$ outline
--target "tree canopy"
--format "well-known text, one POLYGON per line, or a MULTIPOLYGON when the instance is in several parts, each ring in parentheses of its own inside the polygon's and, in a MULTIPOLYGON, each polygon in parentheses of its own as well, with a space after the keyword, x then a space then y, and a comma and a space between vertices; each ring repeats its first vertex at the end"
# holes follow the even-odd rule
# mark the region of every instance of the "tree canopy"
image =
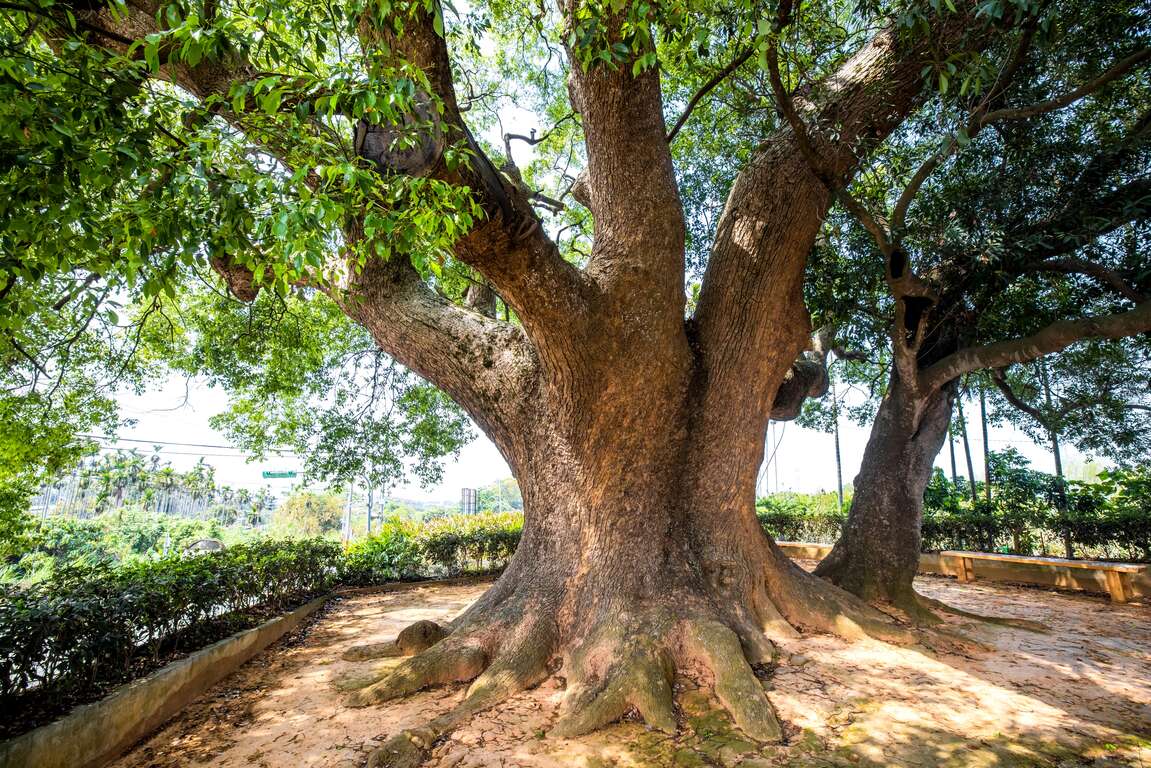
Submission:
MULTIPOLYGON (((401 452, 429 460, 458 448, 470 419, 506 457, 522 493, 525 526, 516 552, 493 587, 415 654, 353 695, 349 703, 364 707, 446 682, 472 681, 461 705, 392 739, 371 760, 418 766, 432 742, 475 713, 545 679, 559 659, 567 686, 554 734, 576 736, 637 710, 652 729, 675 731, 674 673, 700 671, 739 729, 758 742, 779 742, 784 733, 753 667, 774 659, 774 642, 808 630, 907 642, 917 636, 885 612, 791 563, 755 519, 755 481, 770 418, 790 418, 828 383, 824 362, 855 336, 890 339, 887 395, 876 413, 876 435, 897 437, 861 474, 851 511, 873 502, 883 517, 920 504, 959 378, 1057 353, 1084 337, 1115 339, 1151 330, 1144 251, 1147 10, 1144 3, 1023 0, 571 1, 538 4, 498 0, 458 9, 430 0, 391 2, 133 0, 86 4, 16 0, 2 20, 3 152, 17 160, 0 178, 5 374, 19 403, 50 409, 65 395, 108 397, 113 382, 139 385, 165 367, 205 374, 234 393, 220 425, 254 450, 286 441, 310 452, 320 474, 395 476, 401 452), (512 108, 528 112, 537 130, 502 127, 512 108)), ((873 563, 915 568, 916 544, 848 520, 873 563)), ((65 426, 102 412, 64 409, 65 426)))

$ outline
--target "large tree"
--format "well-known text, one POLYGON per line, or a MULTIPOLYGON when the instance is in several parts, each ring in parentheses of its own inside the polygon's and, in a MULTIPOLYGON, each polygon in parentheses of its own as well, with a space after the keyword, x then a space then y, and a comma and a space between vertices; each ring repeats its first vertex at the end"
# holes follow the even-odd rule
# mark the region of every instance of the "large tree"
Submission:
POLYGON ((1057 26, 1079 16, 1075 30, 1055 37, 1038 33, 1049 21, 1041 13, 1026 23, 992 89, 959 103, 963 111, 952 134, 906 169, 907 182, 888 195, 874 178, 860 183, 860 198, 843 193, 845 207, 857 216, 870 237, 844 248, 863 247, 862 259, 882 264, 891 315, 872 326, 871 345, 876 346, 875 327, 882 327, 889 380, 876 412, 843 535, 815 572, 869 601, 892 604, 919 620, 935 620, 931 607, 943 607, 916 594, 912 586, 919 560, 923 494, 947 433, 958 388, 966 375, 991 369, 1002 382, 1007 368, 1061 351, 1084 339, 1117 339, 1151 330, 1151 304, 1148 300, 1146 237, 1151 204, 1148 102, 1144 74, 1150 56, 1146 15, 1132 4, 1062 6, 1057 26), (1093 34, 1099 55, 1083 60, 1081 34, 1093 34), (913 222, 907 217, 913 205, 921 209, 913 222))
POLYGON ((821 388, 820 368, 804 355, 812 331, 802 291, 806 261, 833 201, 876 147, 959 73, 989 67, 978 51, 1031 16, 1031 1, 758 4, 565 2, 557 8, 495 3, 480 13, 447 20, 434 1, 353 5, 131 1, 126 3, 7 3, 8 93, 19 96, 4 136, 30 174, 6 179, 13 220, 7 231, 4 293, 34 303, 43 275, 76 274, 83 289, 114 279, 162 303, 178 276, 208 261, 240 300, 320 290, 369 332, 380 348, 448 394, 500 448, 522 489, 525 520, 522 542, 501 578, 429 647, 437 632, 416 633, 399 645, 420 652, 355 696, 357 704, 380 702, 440 683, 473 681, 462 706, 383 747, 381 758, 414 764, 443 730, 545 677, 558 658, 568 686, 556 732, 579 735, 636 709, 651 727, 673 731, 672 678, 679 671, 701 676, 749 737, 775 742, 782 732, 752 666, 772 658, 772 639, 808 630, 906 640, 912 636, 862 601, 793 565, 761 530, 754 515, 755 481, 770 415, 795 413, 794 399, 821 388), (485 26, 517 26, 521 46, 544 40, 537 71, 523 83, 540 91, 566 80, 565 113, 552 115, 573 142, 578 173, 565 190, 577 206, 540 193, 507 158, 499 171, 466 123, 491 79, 471 69, 485 26), (684 209, 664 112, 708 113, 709 93, 740 67, 739 105, 772 102, 784 119, 758 119, 769 130, 747 137, 706 244, 700 244, 705 216, 684 209), (586 210, 585 238, 568 248, 533 206, 586 210), (475 283, 462 297, 443 290, 443 269, 466 270, 475 283), (706 265, 689 313, 685 278, 688 251, 706 265), (694 94, 670 105, 663 92, 681 92, 686 81, 694 94))

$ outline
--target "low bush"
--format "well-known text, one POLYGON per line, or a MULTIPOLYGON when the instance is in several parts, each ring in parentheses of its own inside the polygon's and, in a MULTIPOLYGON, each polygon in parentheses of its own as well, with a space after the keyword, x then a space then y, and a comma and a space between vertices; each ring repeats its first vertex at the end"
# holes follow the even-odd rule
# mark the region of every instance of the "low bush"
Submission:
POLYGON ((446 515, 418 523, 401 517, 384 520, 380 528, 370 536, 357 542, 349 548, 342 572, 342 582, 352 585, 367 585, 414 578, 489 572, 500 569, 514 553, 522 531, 523 517, 519 512, 488 513, 470 515, 446 515))
POLYGON ((505 512, 470 515, 450 515, 432 520, 419 527, 416 537, 416 545, 421 558, 437 572, 452 575, 468 572, 481 572, 494 570, 502 566, 513 554, 519 541, 523 524, 523 514, 516 512, 505 512))
POLYGON ((836 494, 816 494, 779 493, 757 499, 756 513, 760 523, 766 531, 778 540, 829 543, 836 541, 846 517, 846 510, 840 509, 836 494))
POLYGON ((42 721, 67 710, 74 703, 93 698, 178 656, 291 609, 328 590, 336 577, 342 554, 337 544, 320 541, 283 541, 261 540, 234 546, 224 551, 189 557, 174 556, 119 565, 106 561, 57 568, 44 580, 27 586, 0 586, 0 710, 25 715, 2 720, 0 738, 28 728, 29 721, 42 721))
POLYGON ((384 520, 379 529, 371 535, 356 542, 347 550, 341 569, 341 582, 353 586, 366 586, 400 580, 409 580, 422 576, 425 571, 419 549, 416 543, 417 523, 400 518, 384 520))

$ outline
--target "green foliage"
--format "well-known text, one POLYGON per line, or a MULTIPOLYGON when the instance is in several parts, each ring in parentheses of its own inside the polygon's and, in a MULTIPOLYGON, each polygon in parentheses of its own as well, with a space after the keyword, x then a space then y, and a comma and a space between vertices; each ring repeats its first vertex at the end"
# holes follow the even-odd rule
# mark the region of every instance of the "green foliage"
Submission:
POLYGON ((319 493, 302 490, 296 492, 279 506, 273 516, 273 526, 277 533, 307 537, 320 537, 340 530, 344 513, 344 502, 338 494, 330 493, 319 493))
POLYGON ((374 530, 371 536, 361 539, 348 548, 341 568, 341 581, 348 585, 365 586, 415 578, 423 571, 423 564, 416 540, 418 526, 409 520, 396 517, 380 521, 378 529, 374 530))
MULTIPOLYGON (((45 581, 27 587, 4 586, 0 601, 0 705, 8 712, 26 712, 31 719, 50 718, 129 679, 146 673, 176 655, 199 647, 286 610, 329 589, 341 555, 337 544, 312 541, 258 541, 232 547, 222 552, 113 566, 106 562, 61 568, 45 581)), ((5 719, 5 736, 31 724, 24 718, 5 719)))
MULTIPOLYGON (((837 493, 806 494, 786 492, 759 498, 756 503, 756 515, 764 529, 776 539, 790 541, 817 542, 835 542, 847 516, 847 509, 839 509, 837 493)), ((850 493, 845 493, 845 506, 850 506, 850 493)))
MULTIPOLYGON (((349 138, 356 120, 393 122, 411 110, 416 94, 434 92, 418 68, 349 49, 363 5, 323 7, 312 3, 246 3, 205 11, 179 2, 159 5, 156 31, 121 47, 101 47, 67 8, 50 1, 13 4, 0 19, 0 187, 0 358, 4 363, 0 401, 0 480, 60 471, 93 448, 76 433, 115 430, 121 421, 113 396, 115 387, 137 388, 172 369, 188 371, 189 347, 226 349, 247 328, 250 343, 230 357, 245 362, 227 428, 259 449, 258 430, 295 447, 314 437, 312 474, 320 479, 369 474, 380 483, 395 476, 404 450, 416 458, 421 480, 437 475, 436 459, 470 436, 457 409, 405 371, 393 399, 353 378, 341 390, 330 383, 345 374, 347 343, 297 368, 295 379, 276 380, 329 338, 317 317, 338 315, 344 342, 353 326, 318 289, 339 295, 338 282, 367 258, 407 258, 430 280, 451 260, 450 247, 482 215, 465 187, 429 179, 378 173, 360 163, 349 138), (209 264, 221 261, 251 270, 266 306, 317 306, 305 324, 252 331, 254 316, 223 294, 209 264), (232 67, 244 72, 227 92, 200 98, 157 77, 162 67, 232 67), (316 384, 324 365, 334 366, 326 386, 316 384), (346 240, 344 231, 353 224, 365 237, 346 240), (313 340, 303 349, 293 344, 293 333, 313 340), (368 394, 358 403, 348 396, 359 388, 368 394), (350 443, 378 448, 348 451, 350 443)), ((222 377, 229 359, 191 370, 222 377)), ((447 150, 449 166, 466 160, 459 146, 447 150)))
POLYGON ((205 538, 220 538, 223 530, 217 521, 174 517, 144 510, 136 505, 93 518, 83 519, 53 516, 32 521, 24 529, 19 543, 11 548, 6 559, 7 564, 0 572, 0 581, 30 582, 50 578, 54 571, 80 564, 125 563, 156 559, 171 553, 178 553, 195 541, 205 538))
POLYGON ((494 482, 486 486, 477 489, 477 511, 484 512, 523 511, 523 499, 517 481, 509 477, 494 482))
POLYGON ((1138 463, 1151 455, 1151 394, 1146 385, 1147 371, 1151 369, 1151 340, 1141 336, 1116 340, 1096 340, 1080 344, 1035 364, 1014 366, 1002 375, 1009 391, 1032 412, 1022 410, 1006 400, 999 388, 987 385, 993 422, 1010 422, 1022 429, 1038 444, 1049 444, 1053 432, 1061 442, 1070 443, 1088 455, 1105 457, 1122 464, 1138 463))
POLYGON ((430 565, 450 574, 471 570, 493 570, 512 556, 522 533, 523 517, 520 513, 505 512, 473 515, 454 515, 430 520, 417 530, 416 543, 422 558, 430 565))
MULTIPOLYGON (((1056 476, 1034 470, 1015 449, 991 453, 993 488, 992 500, 986 500, 982 483, 976 483, 977 500, 972 503, 970 487, 962 477, 956 485, 937 467, 925 491, 922 527, 922 549, 926 552, 948 549, 1065 555, 1068 542, 1076 556, 1119 558, 1151 562, 1151 469, 1144 467, 1103 471, 1097 482, 1060 482, 1056 476)), ((838 509, 835 494, 778 493, 757 500, 756 515, 766 531, 778 540, 832 544, 838 539, 848 511, 838 509)))
POLYGON ((926 492, 922 530, 924 550, 967 549, 1034 554, 1038 552, 1066 555, 1068 546, 1076 556, 1121 558, 1151 561, 1151 505, 1147 504, 1148 468, 1104 471, 1097 482, 1060 482, 1057 477, 1030 469, 1027 463, 1014 449, 991 453, 993 492, 990 502, 982 494, 982 485, 977 483, 978 499, 972 503, 969 488, 955 485, 937 468, 926 492))
POLYGON ((502 567, 513 554, 519 542, 523 525, 522 512, 486 512, 472 515, 448 515, 431 518, 419 523, 396 517, 382 521, 380 529, 349 548, 342 577, 347 583, 363 585, 419 576, 450 575, 473 572, 489 572, 502 567))
POLYGON ((212 425, 254 456, 266 456, 288 447, 304 458, 306 475, 315 480, 336 483, 365 480, 379 487, 398 482, 410 473, 426 485, 438 482, 442 470, 441 457, 454 454, 474 436, 466 417, 446 396, 383 354, 365 329, 355 323, 328 297, 295 292, 285 298, 262 292, 250 306, 211 292, 200 291, 182 296, 180 316, 174 320, 155 319, 146 329, 146 351, 187 375, 202 376, 231 394, 228 409, 212 418, 212 425))

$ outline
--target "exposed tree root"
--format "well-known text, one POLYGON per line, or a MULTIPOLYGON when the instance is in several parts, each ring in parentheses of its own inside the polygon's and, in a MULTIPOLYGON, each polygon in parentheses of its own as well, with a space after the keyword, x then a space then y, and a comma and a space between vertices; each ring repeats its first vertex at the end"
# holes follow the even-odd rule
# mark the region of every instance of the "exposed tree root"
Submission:
POLYGON ((681 633, 685 654, 701 662, 711 679, 715 695, 731 715, 737 727, 756 741, 772 743, 782 741, 782 730, 761 683, 746 660, 736 633, 718 621, 684 621, 681 633))
POLYGON ((942 621, 933 611, 939 611, 982 622, 999 626, 1011 627, 1044 634, 1050 631, 1049 627, 1040 622, 1024 619, 991 616, 968 611, 916 592, 914 593, 919 614, 929 614, 937 623, 942 621))
POLYGON ((382 672, 381 678, 349 697, 347 704, 353 707, 362 707, 385 702, 414 693, 428 687, 472 680, 484 670, 487 661, 485 651, 476 645, 466 642, 453 642, 455 638, 449 637, 422 653, 408 658, 389 672, 382 672))
POLYGON ((670 630, 670 622, 661 615, 641 625, 609 624, 584 641, 563 665, 568 684, 559 719, 551 732, 562 739, 582 735, 619 719, 634 708, 649 727, 668 733, 676 732, 672 685, 674 666, 671 654, 656 638, 670 630))
MULTIPOLYGON (((492 663, 475 678, 461 704, 421 726, 400 732, 371 754, 367 762, 368 768, 416 768, 426 759, 436 740, 467 722, 475 715, 506 700, 509 696, 536 685, 547 677, 547 665, 555 646, 555 626, 537 616, 521 623, 502 639, 492 663)), ((402 689, 411 684, 412 676, 407 675, 389 691, 402 689)), ((434 648, 410 660, 413 661, 430 654, 439 660, 449 657, 435 653, 434 648)), ((421 668, 432 668, 433 663, 421 668)))
POLYGON ((778 610, 791 625, 816 631, 834 634, 849 640, 871 638, 899 645, 913 645, 923 640, 916 632, 896 622, 893 618, 846 591, 803 570, 773 546, 774 561, 768 574, 769 593, 780 596, 778 610))
POLYGON ((341 657, 348 661, 361 661, 382 658, 402 656, 412 656, 429 648, 447 636, 448 631, 435 622, 423 620, 414 623, 402 630, 394 641, 355 646, 346 651, 341 657))
MULTIPOLYGON (((352 650, 344 658, 367 659, 415 652, 390 670, 382 669, 359 682, 369 683, 350 698, 352 707, 381 703, 441 684, 471 682, 462 703, 419 727, 397 734, 371 755, 369 766, 419 767, 436 742, 476 714, 547 678, 551 661, 561 654, 566 691, 550 735, 560 738, 578 737, 635 712, 654 730, 675 734, 677 725, 673 686, 677 673, 709 686, 740 732, 760 743, 782 741, 782 728, 753 665, 773 662, 777 650, 771 638, 793 638, 797 628, 833 633, 852 640, 867 637, 902 644, 921 644, 966 652, 976 644, 941 627, 910 627, 833 585, 801 570, 785 558, 769 563, 757 587, 730 598, 720 589, 708 600, 687 599, 626 611, 613 604, 596 622, 572 629, 577 639, 560 642, 559 600, 526 602, 514 593, 485 602, 482 610, 470 609, 453 623, 453 633, 418 651, 418 647, 445 631, 437 625, 407 628, 396 641, 352 650)), ((951 608, 922 597, 914 603, 923 613, 951 608)))

